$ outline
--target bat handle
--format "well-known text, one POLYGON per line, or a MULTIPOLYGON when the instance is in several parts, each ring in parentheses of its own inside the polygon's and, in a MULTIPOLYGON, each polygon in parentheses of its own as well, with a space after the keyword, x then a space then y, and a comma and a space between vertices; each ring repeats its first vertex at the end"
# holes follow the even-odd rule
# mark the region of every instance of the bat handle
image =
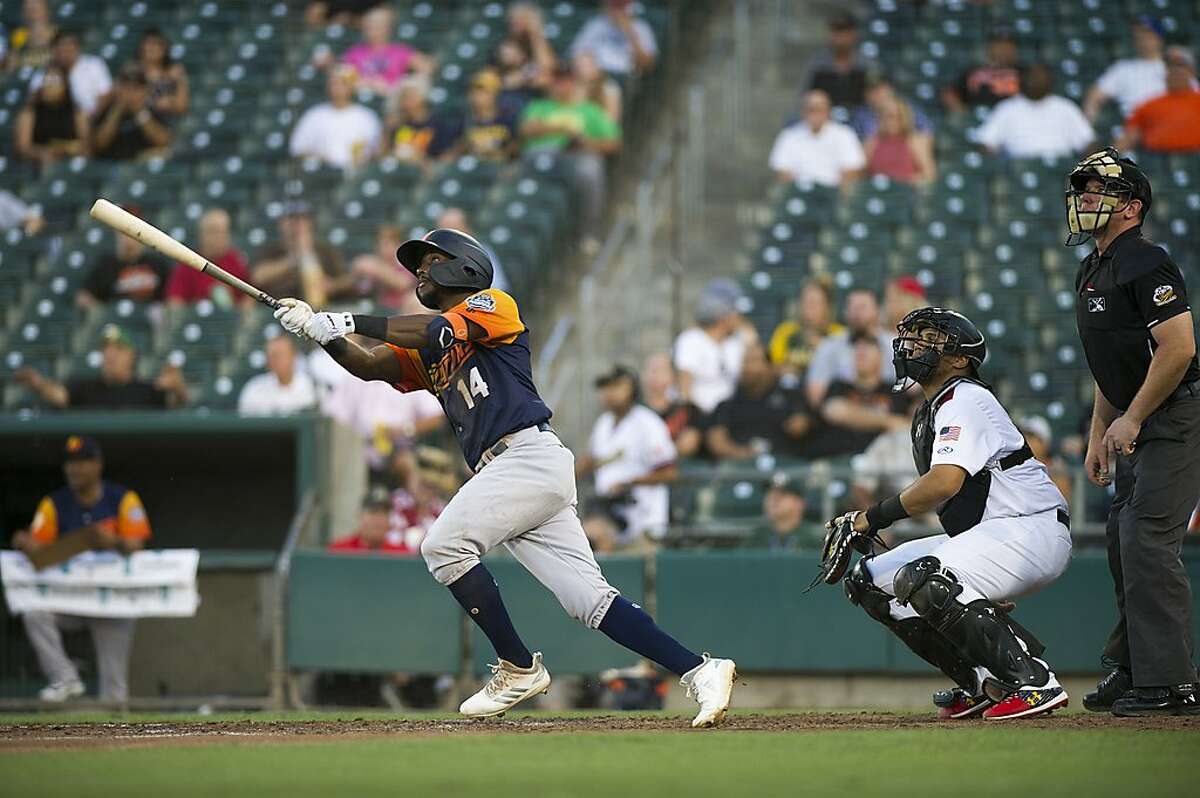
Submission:
POLYGON ((265 292, 259 291, 256 297, 257 301, 273 309, 277 309, 280 305, 279 301, 265 292))

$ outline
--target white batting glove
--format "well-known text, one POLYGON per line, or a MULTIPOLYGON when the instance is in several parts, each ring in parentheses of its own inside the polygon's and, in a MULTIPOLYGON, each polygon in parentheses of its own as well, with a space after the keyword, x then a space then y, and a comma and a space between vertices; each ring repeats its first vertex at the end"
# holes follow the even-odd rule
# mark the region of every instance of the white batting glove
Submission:
POLYGON ((301 300, 293 298, 279 299, 279 306, 274 312, 274 316, 286 331, 303 338, 303 332, 305 325, 313 316, 313 310, 309 304, 301 300))
POLYGON ((340 312, 322 312, 312 315, 305 324, 303 330, 304 334, 319 344, 323 346, 338 338, 342 338, 355 331, 352 314, 340 312))

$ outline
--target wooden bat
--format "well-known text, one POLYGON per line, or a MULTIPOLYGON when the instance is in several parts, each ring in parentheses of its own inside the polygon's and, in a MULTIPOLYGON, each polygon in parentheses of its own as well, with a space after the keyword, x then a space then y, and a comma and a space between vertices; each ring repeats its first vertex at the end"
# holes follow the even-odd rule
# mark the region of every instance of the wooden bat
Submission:
POLYGON ((279 302, 268 294, 210 262, 182 243, 174 239, 162 231, 105 199, 100 198, 91 206, 90 215, 95 219, 176 261, 210 276, 272 308, 279 308, 279 302))

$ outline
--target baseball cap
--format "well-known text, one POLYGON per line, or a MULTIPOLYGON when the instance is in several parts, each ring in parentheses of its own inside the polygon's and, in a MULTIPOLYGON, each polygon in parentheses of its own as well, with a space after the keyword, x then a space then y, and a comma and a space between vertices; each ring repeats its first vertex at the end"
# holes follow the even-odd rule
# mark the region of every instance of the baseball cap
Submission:
POLYGON ((924 288, 916 277, 912 275, 903 275, 892 280, 892 285, 902 293, 922 299, 926 299, 926 292, 924 288))
POLYGON ((367 492, 363 501, 363 508, 370 510, 390 509, 392 506, 391 492, 384 485, 373 485, 367 492))
POLYGON ((482 89, 491 93, 495 93, 499 92, 502 86, 501 79, 494 69, 484 69, 475 74, 469 86, 473 89, 482 89))
POLYGON ((836 14, 829 20, 829 27, 831 30, 840 31, 857 29, 859 25, 858 19, 853 13, 844 11, 836 14))
POLYGON ((770 489, 783 491, 797 496, 801 498, 805 498, 805 494, 804 487, 799 479, 786 472, 780 471, 771 476, 770 489))
POLYGON ((77 435, 71 435, 66 440, 64 448, 64 460, 69 461, 76 461, 98 459, 103 455, 97 442, 89 437, 77 435))
POLYGON ((1165 38, 1166 32, 1162 22, 1157 18, 1149 14, 1139 14, 1135 19, 1135 24, 1147 28, 1161 38, 1165 38))
POLYGON ((119 345, 129 349, 135 349, 134 342, 122 328, 115 324, 106 324, 102 331, 101 338, 103 345, 114 344, 119 345))
POLYGON ((304 216, 311 215, 312 209, 310 204, 306 201, 297 199, 293 199, 286 202, 283 207, 281 216, 304 216))
POLYGON ((607 372, 601 375, 595 380, 594 384, 596 388, 602 388, 615 382, 622 379, 628 379, 632 381, 636 384, 638 378, 635 372, 631 369, 621 364, 617 364, 607 372))
POLYGON ((1040 416, 1028 416, 1017 420, 1017 427, 1024 432, 1032 434, 1043 440, 1048 444, 1053 440, 1052 429, 1048 421, 1044 418, 1040 416))
POLYGON ((1188 67, 1190 70, 1195 71, 1196 66, 1194 57, 1191 51, 1184 47, 1176 45, 1166 49, 1164 56, 1164 60, 1169 67, 1175 62, 1179 62, 1188 67))

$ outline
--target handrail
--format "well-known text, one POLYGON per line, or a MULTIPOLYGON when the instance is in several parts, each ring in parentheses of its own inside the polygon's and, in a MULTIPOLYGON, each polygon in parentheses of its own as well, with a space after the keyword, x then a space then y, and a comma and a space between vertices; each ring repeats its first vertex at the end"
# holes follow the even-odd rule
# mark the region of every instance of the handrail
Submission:
POLYGON ((272 615, 272 670, 270 680, 270 702, 275 709, 285 708, 286 684, 287 680, 285 627, 287 592, 293 554, 302 533, 312 521, 317 507, 316 490, 310 487, 303 496, 289 527, 288 533, 274 568, 275 586, 275 602, 272 615))

